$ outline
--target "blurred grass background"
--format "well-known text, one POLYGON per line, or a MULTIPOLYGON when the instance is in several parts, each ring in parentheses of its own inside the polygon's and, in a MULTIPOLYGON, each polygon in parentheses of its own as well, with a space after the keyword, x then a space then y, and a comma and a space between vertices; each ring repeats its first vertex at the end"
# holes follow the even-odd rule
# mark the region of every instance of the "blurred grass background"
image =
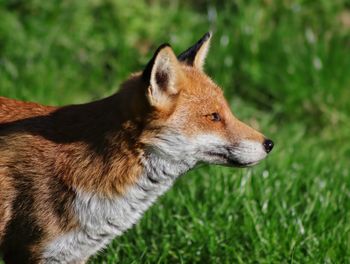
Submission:
POLYGON ((198 169, 183 178, 148 212, 140 223, 121 238, 117 238, 109 248, 93 259, 91 263, 322 263, 350 263, 350 257, 350 79, 350 2, 345 0, 304 1, 300 0, 265 1, 210 1, 206 0, 172 1, 78 0, 74 1, 0 0, 0 95, 54 105, 88 102, 114 93, 131 72, 141 70, 161 43, 170 42, 177 54, 187 48, 207 31, 212 30, 214 34, 206 65, 206 72, 223 88, 235 114, 273 139, 277 146, 266 161, 252 169, 230 169, 211 166, 198 169))

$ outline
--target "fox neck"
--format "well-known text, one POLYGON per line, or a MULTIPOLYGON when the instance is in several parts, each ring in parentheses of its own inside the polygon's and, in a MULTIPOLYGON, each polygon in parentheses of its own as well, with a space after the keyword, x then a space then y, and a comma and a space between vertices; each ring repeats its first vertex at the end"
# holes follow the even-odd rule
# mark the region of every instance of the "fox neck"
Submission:
POLYGON ((191 169, 192 165, 185 162, 173 161, 163 159, 152 153, 143 157, 142 161, 143 167, 143 173, 134 184, 126 188, 124 194, 111 198, 102 197, 98 195, 81 192, 78 193, 78 198, 76 204, 76 209, 79 213, 79 218, 80 222, 86 229, 92 231, 97 230, 101 231, 103 228, 106 233, 116 235, 120 234, 125 230, 132 226, 150 206, 154 203, 157 198, 170 188, 176 179, 181 175, 191 169))
POLYGON ((186 159, 178 160, 168 159, 157 154, 151 152, 151 153, 146 154, 143 160, 144 173, 151 182, 154 181, 154 183, 165 181, 169 179, 174 180, 179 176, 185 173, 190 169, 195 166, 195 163, 190 161, 184 160, 186 159))
POLYGON ((144 168, 143 172, 135 184, 128 187, 123 195, 112 198, 107 198, 92 194, 79 192, 75 201, 75 210, 78 216, 82 232, 79 234, 92 243, 96 242, 96 246, 100 245, 101 247, 109 242, 114 237, 120 235, 138 221, 144 212, 154 203, 156 199, 170 188, 178 176, 180 176, 191 168, 191 164, 183 162, 174 162, 162 159, 154 154, 149 154, 142 159, 144 168))

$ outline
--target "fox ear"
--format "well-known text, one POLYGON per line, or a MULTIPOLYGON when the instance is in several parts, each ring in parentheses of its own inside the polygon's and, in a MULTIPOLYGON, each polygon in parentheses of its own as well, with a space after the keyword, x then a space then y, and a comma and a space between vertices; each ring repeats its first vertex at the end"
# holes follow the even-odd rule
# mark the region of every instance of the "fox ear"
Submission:
POLYGON ((163 44, 158 48, 153 57, 144 70, 142 75, 144 80, 149 84, 147 92, 147 96, 149 101, 152 106, 160 107, 164 106, 179 92, 177 83, 181 75, 181 69, 178 61, 172 49, 169 44, 163 44))
POLYGON ((198 42, 178 56, 178 60, 190 66, 193 66, 201 70, 203 69, 204 62, 209 48, 211 37, 212 36, 211 32, 207 32, 198 42))

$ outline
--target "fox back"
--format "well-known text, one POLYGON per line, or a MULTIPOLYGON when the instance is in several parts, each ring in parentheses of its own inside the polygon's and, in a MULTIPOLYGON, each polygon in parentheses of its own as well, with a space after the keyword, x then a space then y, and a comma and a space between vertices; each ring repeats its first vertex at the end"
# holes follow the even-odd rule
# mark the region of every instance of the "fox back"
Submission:
POLYGON ((221 165, 242 167, 254 165, 266 157, 273 147, 273 142, 234 117, 220 88, 202 71, 211 36, 208 32, 194 45, 177 57, 169 45, 160 46, 144 70, 134 74, 124 82, 117 93, 107 98, 86 104, 57 107, 44 106, 0 97, 0 247, 6 263, 82 263, 138 221, 142 215, 160 195, 170 188, 178 177, 202 162, 221 165))

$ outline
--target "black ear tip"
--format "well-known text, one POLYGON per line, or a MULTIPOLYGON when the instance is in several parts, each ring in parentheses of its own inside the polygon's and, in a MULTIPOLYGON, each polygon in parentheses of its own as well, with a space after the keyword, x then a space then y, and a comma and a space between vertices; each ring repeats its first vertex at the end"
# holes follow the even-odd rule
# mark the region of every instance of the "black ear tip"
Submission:
POLYGON ((198 40, 199 41, 195 44, 199 44, 201 45, 209 40, 212 36, 212 32, 210 31, 206 33, 198 40))
POLYGON ((206 41, 207 40, 211 38, 213 34, 212 35, 212 31, 208 31, 210 32, 205 33, 205 35, 201 38, 206 41))
POLYGON ((168 47, 172 48, 170 47, 172 46, 168 43, 164 43, 160 45, 157 49, 155 53, 156 56, 159 52, 160 51, 165 48, 168 47))

